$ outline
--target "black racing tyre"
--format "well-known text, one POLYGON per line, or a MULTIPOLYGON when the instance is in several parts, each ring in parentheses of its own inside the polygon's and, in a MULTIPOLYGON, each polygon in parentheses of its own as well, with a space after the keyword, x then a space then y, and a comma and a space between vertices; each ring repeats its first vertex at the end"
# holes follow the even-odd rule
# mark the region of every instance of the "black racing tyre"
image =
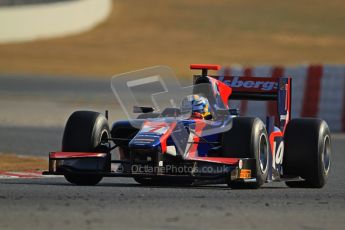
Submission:
POLYGON ((331 151, 331 136, 329 128, 327 124, 324 120, 313 118, 301 118, 297 119, 294 119, 289 122, 286 129, 284 137, 285 147, 284 145, 283 171, 286 176, 293 177, 300 177, 304 179, 304 181, 290 181, 285 183, 290 187, 298 187, 321 188, 326 184, 329 175, 331 151))
MULTIPOLYGON (((65 127, 62 143, 62 151, 67 152, 104 152, 104 146, 101 145, 102 140, 106 140, 110 137, 109 133, 109 127, 107 119, 101 114, 97 112, 87 111, 75 111, 69 118, 65 127)), ((66 180, 74 184, 79 185, 94 185, 98 183, 102 180, 102 176, 96 175, 90 175, 66 174, 65 176, 66 180)))
POLYGON ((143 113, 138 115, 137 119, 143 119, 152 118, 156 118, 160 116, 160 113, 143 113))
POLYGON ((83 185, 87 186, 94 185, 98 184, 102 179, 102 176, 96 175, 87 175, 89 176, 74 174, 65 174, 64 176, 67 181, 73 184, 78 185, 83 185))
POLYGON ((239 158, 252 158, 256 159, 256 169, 254 173, 257 182, 250 183, 238 182, 233 181, 229 181, 228 184, 231 188, 258 188, 264 184, 267 178, 269 165, 269 144, 267 132, 264 124, 259 118, 245 117, 237 117, 233 119, 232 128, 223 134, 222 139, 222 147, 223 151, 222 156, 224 157, 239 158))

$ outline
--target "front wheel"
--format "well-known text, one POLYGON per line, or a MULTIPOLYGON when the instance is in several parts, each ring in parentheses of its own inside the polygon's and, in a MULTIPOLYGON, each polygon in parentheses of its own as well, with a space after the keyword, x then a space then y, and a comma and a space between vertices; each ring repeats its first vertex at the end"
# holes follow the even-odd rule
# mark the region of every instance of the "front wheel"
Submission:
MULTIPOLYGON (((62 144, 62 151, 67 152, 103 152, 106 150, 106 146, 103 144, 108 142, 107 141, 110 136, 109 127, 107 120, 103 115, 97 112, 87 111, 75 111, 69 118, 65 127, 62 144)), ((70 173, 65 175, 66 180, 71 183, 78 185, 94 185, 98 183, 102 180, 102 176, 94 175, 83 175, 74 173, 70 173)))
POLYGON ((85 175, 70 174, 66 174, 65 176, 64 174, 65 179, 69 182, 73 184, 80 185, 88 185, 90 186, 98 184, 102 179, 103 178, 102 176, 94 175, 85 176, 85 175))

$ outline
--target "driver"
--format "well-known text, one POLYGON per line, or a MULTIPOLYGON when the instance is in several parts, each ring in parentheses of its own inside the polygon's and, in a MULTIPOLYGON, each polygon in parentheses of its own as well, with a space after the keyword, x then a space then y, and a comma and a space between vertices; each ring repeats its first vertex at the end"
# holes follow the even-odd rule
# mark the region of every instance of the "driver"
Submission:
POLYGON ((192 95, 190 95, 183 99, 181 105, 181 113, 185 115, 189 115, 189 117, 193 119, 193 118, 209 120, 212 119, 209 102, 207 98, 196 94, 192 95))

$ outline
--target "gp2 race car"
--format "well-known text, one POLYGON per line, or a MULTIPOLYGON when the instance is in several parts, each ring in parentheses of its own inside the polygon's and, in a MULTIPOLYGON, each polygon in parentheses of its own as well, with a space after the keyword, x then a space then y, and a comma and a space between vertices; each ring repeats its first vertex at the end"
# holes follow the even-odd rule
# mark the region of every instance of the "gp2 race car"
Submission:
POLYGON ((150 107, 135 107, 133 111, 142 113, 136 119, 117 121, 109 128, 107 115, 90 111, 76 111, 68 119, 63 136, 61 152, 50 152, 49 157, 49 171, 43 173, 47 175, 64 175, 67 181, 77 185, 95 185, 101 181, 103 177, 130 177, 142 185, 160 185, 224 183, 233 188, 258 188, 266 182, 283 181, 290 187, 303 187, 320 188, 324 186, 328 177, 330 166, 331 144, 330 131, 326 122, 316 118, 303 118, 291 119, 291 78, 282 77, 277 79, 266 77, 251 77, 217 76, 208 75, 208 70, 220 70, 220 65, 191 64, 191 69, 201 69, 203 74, 194 76, 193 93, 208 98, 211 106, 212 119, 186 118, 178 108, 166 108, 159 113, 150 107), (230 100, 258 100, 275 102, 277 116, 268 116, 265 121, 257 117, 241 117, 239 110, 229 107, 230 100), (113 170, 112 165, 119 165, 113 170), (116 160, 115 155, 119 156, 116 160))

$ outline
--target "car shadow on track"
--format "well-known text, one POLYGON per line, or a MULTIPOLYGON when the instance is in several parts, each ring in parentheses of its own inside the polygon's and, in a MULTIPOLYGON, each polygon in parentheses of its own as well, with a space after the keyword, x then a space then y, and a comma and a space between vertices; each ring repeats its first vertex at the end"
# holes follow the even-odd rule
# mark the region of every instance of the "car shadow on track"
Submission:
MULTIPOLYGON (((22 185, 45 186, 55 186, 78 187, 91 187, 98 188, 107 187, 130 188, 143 188, 166 189, 200 189, 205 190, 209 189, 226 190, 256 190, 254 189, 232 189, 227 186, 223 184, 193 185, 169 185, 159 186, 155 185, 153 186, 143 185, 133 182, 134 183, 122 182, 116 183, 106 182, 93 186, 82 186, 74 185, 64 181, 60 182, 54 181, 45 181, 34 179, 29 180, 25 180, 15 181, 14 180, 10 181, 0 181, 0 185, 22 185)), ((268 190, 277 189, 286 189, 289 187, 279 186, 264 186, 260 189, 268 190)))

